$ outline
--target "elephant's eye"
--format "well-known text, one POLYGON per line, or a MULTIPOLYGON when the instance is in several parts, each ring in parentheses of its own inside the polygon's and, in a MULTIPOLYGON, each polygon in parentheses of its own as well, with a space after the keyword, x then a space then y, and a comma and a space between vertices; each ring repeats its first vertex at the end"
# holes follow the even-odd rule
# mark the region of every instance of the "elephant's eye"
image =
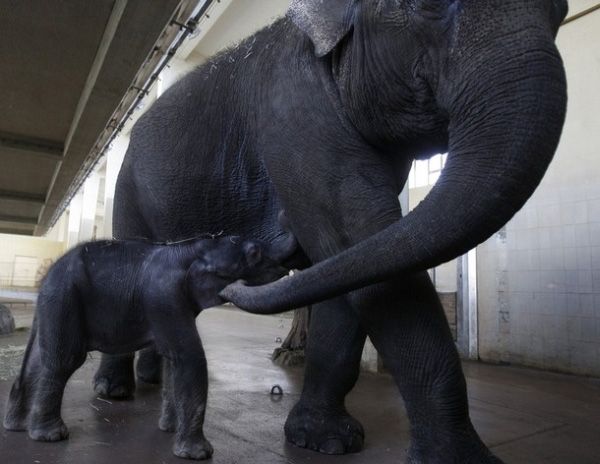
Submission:
POLYGON ((219 277, 226 279, 234 279, 239 278, 240 274, 241 275, 239 262, 231 266, 227 267, 216 268, 215 274, 219 277))

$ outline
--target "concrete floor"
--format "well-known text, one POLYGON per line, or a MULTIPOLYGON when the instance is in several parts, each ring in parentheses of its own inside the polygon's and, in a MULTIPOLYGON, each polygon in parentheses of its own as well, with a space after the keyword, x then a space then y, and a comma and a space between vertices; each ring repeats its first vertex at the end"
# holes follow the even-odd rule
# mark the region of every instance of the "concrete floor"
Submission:
MULTIPOLYGON (((210 375, 210 398, 205 431, 216 450, 211 462, 218 464, 251 463, 370 464, 402 463, 409 440, 409 428, 398 393, 389 375, 363 374, 348 400, 348 409, 364 424, 366 435, 365 449, 361 454, 339 457, 324 456, 294 447, 285 442, 282 429, 287 413, 300 395, 302 369, 282 370, 268 360, 278 338, 285 336, 290 323, 288 318, 257 317, 226 309, 205 311, 197 320, 208 355, 210 375), (282 398, 271 397, 269 391, 277 383, 285 392, 282 398)), ((600 463, 600 381, 517 368, 465 363, 473 421, 484 441, 507 463, 600 463)), ((72 434, 66 442, 45 444, 33 442, 23 433, 0 431, 0 462, 14 464, 28 463, 53 464, 157 463, 162 464, 184 462, 171 455, 171 436, 157 429, 161 395, 156 387, 140 384, 134 401, 117 402, 98 399, 91 390, 91 380, 100 355, 93 353, 89 360, 74 376, 67 389, 63 406, 63 416, 72 434)), ((0 337, 0 416, 4 416, 4 402, 20 361, 28 333, 22 330, 10 336, 0 337)), ((27 321, 26 315, 17 315, 17 321, 27 321)))

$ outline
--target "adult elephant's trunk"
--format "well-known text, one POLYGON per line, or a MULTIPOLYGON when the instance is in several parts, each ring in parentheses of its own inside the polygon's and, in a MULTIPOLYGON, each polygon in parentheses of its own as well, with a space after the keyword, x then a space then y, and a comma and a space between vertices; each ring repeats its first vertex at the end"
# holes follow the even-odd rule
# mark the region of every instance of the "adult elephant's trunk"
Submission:
POLYGON ((495 75, 485 75, 482 68, 455 80, 453 97, 444 102, 442 95, 437 98, 449 109, 449 159, 438 182, 424 201, 404 218, 356 245, 295 275, 265 286, 248 288, 236 283, 223 290, 222 296, 248 311, 259 313, 273 313, 307 305, 405 273, 424 270, 459 256, 483 241, 505 224, 526 202, 540 182, 556 150, 564 120, 566 101, 566 85, 561 60, 554 46, 548 45, 514 55, 501 66, 496 62, 488 65, 495 75), (468 77, 472 78, 467 85, 461 84, 468 77))

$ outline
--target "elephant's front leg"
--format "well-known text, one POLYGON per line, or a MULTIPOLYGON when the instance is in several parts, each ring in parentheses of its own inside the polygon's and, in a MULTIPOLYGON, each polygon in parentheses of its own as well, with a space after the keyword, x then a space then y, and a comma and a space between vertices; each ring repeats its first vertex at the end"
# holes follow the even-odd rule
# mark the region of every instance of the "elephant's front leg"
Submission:
POLYGON ((204 435, 203 427, 207 403, 208 381, 207 362, 200 338, 195 325, 194 311, 182 302, 177 305, 165 308, 160 305, 148 304, 147 314, 155 339, 156 348, 162 357, 165 366, 163 388, 163 409, 158 426, 164 431, 175 432, 173 452, 176 456, 189 459, 202 460, 209 459, 213 453, 213 447, 204 435))
POLYGON ((177 419, 174 401, 174 388, 172 370, 172 364, 170 360, 165 360, 161 363, 163 364, 162 377, 163 381, 162 390, 162 402, 161 415, 159 421, 159 427, 162 431, 169 432, 175 432, 177 427, 177 419))
POLYGON ((361 312, 363 324, 387 367, 391 372, 402 394, 411 425, 412 441, 408 456, 408 463, 456 463, 473 464, 502 462, 493 456, 482 442, 473 427, 470 420, 465 381, 460 362, 442 306, 427 273, 407 276, 354 292, 348 296, 354 308, 361 312))
POLYGON ((207 402, 208 377, 204 352, 193 347, 183 354, 179 354, 172 360, 173 366, 173 372, 172 376, 173 388, 174 407, 177 419, 175 441, 173 451, 176 456, 191 459, 202 460, 211 458, 214 449, 204 435, 203 428, 207 402))
MULTIPOLYGON (((465 382, 460 363, 448 326, 435 291, 426 275, 416 276, 403 275, 383 284, 368 287, 337 299, 320 304, 310 327, 306 382, 301 400, 288 419, 288 439, 298 444, 325 451, 320 444, 328 441, 331 436, 343 442, 344 436, 320 425, 333 423, 339 416, 344 420, 343 398, 354 383, 364 338, 363 330, 374 340, 386 366, 391 370, 404 398, 412 429, 413 441, 409 456, 413 463, 497 463, 474 431, 469 418, 465 382)), ((293 185, 288 185, 283 177, 276 179, 287 215, 301 246, 313 262, 318 262, 373 235, 401 217, 398 195, 400 182, 395 179, 394 170, 387 159, 364 147, 360 153, 350 146, 340 156, 340 146, 325 153, 313 152, 303 171, 300 165, 288 167, 287 172, 303 172, 302 176, 295 176, 293 185)), ((271 172, 284 172, 274 157, 271 172)), ((353 449, 347 442, 341 451, 353 449)), ((362 264, 355 261, 356 271, 362 264)))
POLYGON ((329 454, 340 454, 360 451, 365 440, 362 425, 347 412, 344 403, 345 397, 353 387, 358 377, 361 355, 365 339, 365 335, 359 324, 358 318, 342 297, 313 306, 306 352, 306 366, 304 386, 301 398, 290 413, 285 425, 285 432, 287 440, 298 446, 329 454))

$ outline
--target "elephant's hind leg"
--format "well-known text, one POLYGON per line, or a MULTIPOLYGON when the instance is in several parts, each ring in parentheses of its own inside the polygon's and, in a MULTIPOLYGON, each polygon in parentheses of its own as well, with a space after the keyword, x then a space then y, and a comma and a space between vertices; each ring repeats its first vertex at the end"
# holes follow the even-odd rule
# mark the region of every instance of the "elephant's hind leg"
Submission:
POLYGON ((44 368, 41 373, 37 390, 34 399, 30 418, 29 429, 29 435, 33 440, 40 441, 59 441, 68 438, 68 430, 63 421, 60 413, 64 388, 71 373, 54 371, 53 369, 44 368))
POLYGON ((35 330, 34 328, 24 356, 23 366, 19 375, 13 384, 10 392, 7 404, 7 408, 3 424, 5 429, 12 431, 26 431, 28 427, 28 419, 31 408, 32 398, 35 392, 41 372, 40 352, 35 330))
POLYGON ((342 297, 313 306, 306 352, 306 368, 303 392, 300 400, 291 411, 285 425, 285 433, 287 440, 297 446, 328 454, 341 454, 361 451, 364 440, 364 432, 361 424, 347 412, 344 402, 346 396, 355 384, 358 377, 362 349, 365 339, 365 335, 358 322, 358 318, 342 297))
MULTIPOLYGON (((94 391, 101 396, 120 400, 133 398, 136 386, 134 371, 134 363, 135 353, 112 355, 102 354, 100 365, 94 377, 94 391)), ((153 238, 151 233, 140 212, 140 207, 135 201, 135 194, 127 189, 133 188, 130 182, 117 181, 113 218, 113 236, 120 240, 140 238, 153 238)), ((142 380, 152 383, 158 383, 157 375, 160 373, 154 369, 160 365, 153 365, 152 360, 148 358, 144 359, 140 354, 142 366, 138 366, 138 374, 142 380)))
POLYGON ((45 320, 46 324, 40 323, 39 330, 40 362, 41 366, 30 413, 28 428, 30 438, 37 441, 58 441, 68 438, 68 431, 61 417, 61 408, 64 390, 67 382, 71 376, 85 361, 87 352, 81 316, 82 311, 75 295, 65 292, 60 300, 51 300, 51 304, 60 305, 59 308, 39 307, 38 312, 47 309, 45 320))
POLYGON ((71 351, 67 348, 61 353, 62 359, 55 359, 49 362, 45 362, 41 370, 36 391, 34 396, 28 425, 29 435, 32 439, 39 441, 58 441, 68 438, 68 430, 61 417, 61 408, 63 395, 66 384, 71 375, 82 365, 85 360, 86 351, 82 350, 71 351))
POLYGON ((133 368, 135 353, 127 353, 129 354, 116 355, 102 354, 100 365, 94 377, 94 391, 98 394, 105 397, 116 399, 125 399, 132 398, 135 390, 135 378, 133 368))
POLYGON ((144 349, 139 352, 139 354, 136 366, 137 379, 150 384, 160 384, 161 380, 162 364, 160 355, 156 351, 155 347, 152 346, 144 349))

